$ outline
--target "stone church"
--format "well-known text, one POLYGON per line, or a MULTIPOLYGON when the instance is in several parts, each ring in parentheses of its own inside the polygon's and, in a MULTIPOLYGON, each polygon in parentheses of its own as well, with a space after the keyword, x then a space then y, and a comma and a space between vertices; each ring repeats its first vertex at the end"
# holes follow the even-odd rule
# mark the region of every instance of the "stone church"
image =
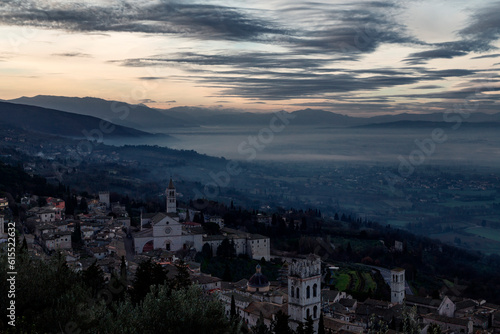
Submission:
POLYGON ((194 227, 190 224, 181 223, 177 212, 176 189, 171 178, 169 184, 166 190, 166 212, 157 213, 146 219, 141 219, 141 226, 145 225, 143 221, 147 220, 151 227, 134 233, 134 243, 135 253, 138 254, 158 249, 163 249, 169 251, 177 251, 183 249, 194 249, 200 252, 205 243, 209 244, 215 256, 218 247, 224 239, 228 239, 234 244, 237 255, 242 254, 246 254, 254 259, 261 260, 263 257, 266 261, 270 259, 270 239, 266 236, 250 233, 228 228, 222 228, 220 235, 205 235, 202 227, 194 227))
POLYGON ((203 231, 199 229, 186 228, 185 224, 179 222, 179 216, 177 215, 176 196, 176 190, 171 178, 168 187, 166 190, 166 213, 161 212, 156 214, 150 219, 151 227, 138 232, 134 234, 134 239, 135 251, 137 254, 157 249, 163 249, 169 251, 176 251, 182 249, 188 249, 193 248, 197 251, 201 251, 203 244, 203 231))

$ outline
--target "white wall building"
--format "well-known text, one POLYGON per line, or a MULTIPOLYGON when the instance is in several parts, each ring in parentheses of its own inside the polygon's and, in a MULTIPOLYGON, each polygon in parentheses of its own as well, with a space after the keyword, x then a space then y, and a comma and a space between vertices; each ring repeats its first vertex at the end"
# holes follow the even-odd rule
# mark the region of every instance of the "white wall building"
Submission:
POLYGON ((198 251, 201 251, 203 245, 202 232, 198 232, 191 229, 188 230, 183 224, 179 222, 178 217, 174 214, 157 213, 151 220, 152 227, 135 233, 134 238, 135 249, 136 253, 141 253, 156 249, 164 249, 168 251, 176 251, 182 249, 189 249, 193 247, 198 251))
POLYGON ((105 204, 106 208, 109 209, 110 207, 110 196, 109 192, 105 191, 101 191, 103 192, 99 192, 99 202, 105 204))
POLYGON ((396 304, 402 304, 405 298, 405 270, 401 268, 396 268, 391 270, 391 303, 396 304))
POLYGON ((222 217, 218 216, 212 216, 210 217, 209 217, 208 221, 212 223, 216 223, 221 228, 225 227, 224 226, 224 219, 222 217))
POLYGON ((173 183, 172 179, 170 179, 168 187, 166 190, 166 212, 175 214, 177 210, 176 201, 176 190, 173 184, 173 183))
POLYGON ((71 233, 70 231, 67 231, 63 232, 58 232, 54 234, 48 234, 50 235, 44 234, 41 239, 45 242, 45 246, 50 250, 66 249, 70 249, 72 248, 71 239, 71 233))
POLYGON ((5 232, 4 220, 4 216, 2 215, 0 215, 0 238, 5 238, 7 236, 5 232))
POLYGON ((305 322, 310 315, 314 323, 314 330, 317 332, 321 309, 321 262, 320 258, 314 255, 309 255, 306 260, 300 260, 296 262, 292 262, 289 266, 288 287, 288 314, 290 317, 290 325, 295 330, 299 322, 305 322))
POLYGON ((252 234, 229 228, 224 228, 220 231, 224 234, 220 235, 203 236, 203 244, 208 243, 211 247, 215 257, 217 249, 225 238, 229 239, 229 241, 234 242, 236 253, 237 255, 244 254, 248 255, 251 259, 260 260, 263 258, 268 262, 270 259, 270 241, 269 237, 256 234, 252 234))
POLYGON ((156 249, 164 249, 168 251, 174 251, 193 248, 197 251, 201 251, 204 244, 207 243, 212 247, 213 253, 216 256, 217 247, 227 238, 234 243, 237 255, 242 254, 247 254, 253 259, 259 260, 263 258, 267 261, 270 260, 270 240, 268 237, 256 234, 252 234, 226 228, 222 229, 223 235, 215 235, 213 236, 203 235, 203 230, 198 227, 193 227, 179 222, 180 219, 176 212, 176 191, 171 178, 166 193, 167 213, 158 213, 151 217, 147 217, 145 213, 141 219, 141 231, 134 234, 134 239, 135 251, 137 254, 146 252, 156 249), (149 222, 152 227, 147 229, 142 226, 149 222))

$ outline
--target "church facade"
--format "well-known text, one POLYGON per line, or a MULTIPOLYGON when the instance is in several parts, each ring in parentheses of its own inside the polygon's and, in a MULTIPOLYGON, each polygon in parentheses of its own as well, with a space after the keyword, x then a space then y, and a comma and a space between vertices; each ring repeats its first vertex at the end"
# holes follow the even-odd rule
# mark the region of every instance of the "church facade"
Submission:
POLYGON ((197 251, 201 251, 203 244, 203 233, 201 230, 189 229, 184 224, 180 222, 177 214, 176 201, 176 190, 171 178, 168 187, 166 190, 166 213, 158 213, 150 219, 151 227, 140 231, 134 234, 134 245, 136 254, 147 252, 156 249, 163 249, 169 251, 175 251, 183 249, 189 249, 193 248, 197 251))
MULTIPOLYGON (((166 193, 166 212, 158 213, 151 217, 146 218, 152 227, 134 233, 134 246, 136 254, 144 253, 156 249, 163 249, 169 251, 176 251, 184 249, 194 249, 200 253, 204 244, 208 243, 211 247, 215 256, 217 248, 224 239, 228 239, 235 244, 236 254, 248 254, 251 258, 259 260, 263 258, 266 260, 270 260, 270 239, 265 236, 253 234, 227 228, 223 228, 220 235, 206 235, 201 227, 193 227, 188 224, 181 223, 177 213, 176 196, 176 190, 172 180, 170 180, 166 193)), ((143 225, 142 218, 141 219, 141 226, 143 225)))
POLYGON ((176 251, 182 249, 189 249, 194 248, 198 251, 201 251, 203 244, 203 237, 202 232, 193 232, 193 230, 187 230, 175 214, 166 213, 157 213, 151 220, 152 227, 148 229, 138 232, 134 236, 135 253, 141 253, 157 249, 163 249, 169 251, 176 251))

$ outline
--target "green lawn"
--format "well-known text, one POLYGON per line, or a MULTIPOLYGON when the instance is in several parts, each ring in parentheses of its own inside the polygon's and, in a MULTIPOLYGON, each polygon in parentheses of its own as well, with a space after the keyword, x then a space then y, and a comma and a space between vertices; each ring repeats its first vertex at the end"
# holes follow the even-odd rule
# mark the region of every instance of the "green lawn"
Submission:
POLYGON ((359 271, 355 269, 342 268, 338 271, 335 271, 332 275, 332 277, 329 283, 335 286, 335 290, 344 291, 350 290, 360 292, 376 291, 377 285, 372 276, 370 272, 363 271, 359 271), (364 287, 362 291, 361 290, 362 284, 364 281, 364 287))
POLYGON ((335 288, 340 291, 346 291, 350 283, 350 276, 346 273, 340 273, 342 274, 335 275, 333 279, 334 280, 335 288))
POLYGON ((357 291, 359 291, 361 286, 361 283, 359 279, 356 271, 351 271, 349 272, 352 278, 352 290, 357 291))
POLYGON ((367 272, 364 272, 363 271, 362 276, 365 282, 364 292, 372 291, 373 292, 376 290, 377 286, 376 282, 374 281, 372 276, 371 273, 367 272))

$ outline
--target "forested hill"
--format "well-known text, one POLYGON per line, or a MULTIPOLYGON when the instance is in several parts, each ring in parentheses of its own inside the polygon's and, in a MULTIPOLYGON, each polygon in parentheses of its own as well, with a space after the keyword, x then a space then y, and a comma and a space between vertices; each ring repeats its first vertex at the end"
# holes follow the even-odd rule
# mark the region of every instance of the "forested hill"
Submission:
POLYGON ((66 192, 66 187, 49 184, 45 178, 37 175, 31 176, 24 171, 21 166, 12 166, 1 161, 0 162, 0 197, 8 197, 10 202, 26 193, 39 195, 40 196, 45 196, 62 197, 62 194, 66 192))
MULTIPOLYGON (((5 102, 0 102, 0 124, 7 127, 45 134, 76 138, 86 138, 86 134, 90 133, 94 130, 98 130, 105 134, 107 138, 137 138, 154 136, 153 134, 135 129, 108 123, 101 119, 95 117, 82 115, 51 109, 5 102)), ((166 135, 161 135, 167 137, 166 135)))

